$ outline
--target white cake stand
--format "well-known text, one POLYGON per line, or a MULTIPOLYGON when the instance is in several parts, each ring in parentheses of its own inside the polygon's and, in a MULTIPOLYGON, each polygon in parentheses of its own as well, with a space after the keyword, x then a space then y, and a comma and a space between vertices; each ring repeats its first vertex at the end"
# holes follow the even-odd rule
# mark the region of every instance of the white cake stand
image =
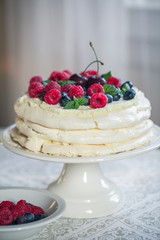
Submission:
POLYGON ((160 128, 154 124, 154 133, 155 137, 151 144, 145 147, 135 150, 123 153, 105 156, 93 157, 58 157, 52 156, 45 154, 37 154, 29 151, 23 148, 18 144, 13 141, 10 136, 10 132, 15 125, 12 125, 2 132, 0 138, 0 142, 8 149, 13 152, 23 156, 39 160, 56 162, 60 163, 60 162, 64 163, 64 167, 57 181, 54 182, 48 186, 48 190, 57 194, 61 196, 66 202, 66 210, 62 216, 72 218, 94 218, 106 216, 114 213, 121 209, 123 202, 123 198, 117 186, 105 178, 102 173, 100 169, 99 162, 101 162, 133 157, 133 156, 148 152, 159 147, 160 145, 160 128))

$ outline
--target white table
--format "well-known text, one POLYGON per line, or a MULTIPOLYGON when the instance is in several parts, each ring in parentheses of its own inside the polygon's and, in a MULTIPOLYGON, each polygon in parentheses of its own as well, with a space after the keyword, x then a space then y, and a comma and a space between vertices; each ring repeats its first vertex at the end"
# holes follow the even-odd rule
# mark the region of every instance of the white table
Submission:
MULTIPOLYGON (((52 224, 50 224, 41 232, 39 234, 27 239, 28 240, 79 240, 83 239, 94 240, 146 240, 160 240, 160 150, 154 150, 152 152, 129 159, 109 162, 105 163, 101 163, 104 175, 117 184, 124 196, 124 206, 119 212, 111 216, 94 219, 73 219, 61 218, 52 224)), ((63 164, 35 160, 23 157, 10 152, 0 145, 0 186, 24 186, 42 188, 47 188, 48 184, 57 179, 62 169, 63 164)))

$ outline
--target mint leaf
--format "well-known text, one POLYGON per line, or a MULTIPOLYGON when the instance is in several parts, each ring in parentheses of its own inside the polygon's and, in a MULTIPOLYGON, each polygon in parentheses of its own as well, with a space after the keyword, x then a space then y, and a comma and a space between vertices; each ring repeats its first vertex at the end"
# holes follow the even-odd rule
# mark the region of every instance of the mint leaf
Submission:
POLYGON ((106 81, 111 77, 112 77, 111 71, 110 71, 107 73, 102 75, 102 76, 106 81))
POLYGON ((83 105, 87 103, 88 103, 89 100, 87 98, 83 97, 79 98, 78 97, 78 101, 79 105, 83 105))
POLYGON ((65 105, 64 109, 75 109, 75 101, 71 101, 69 102, 65 105))
POLYGON ((44 87, 45 86, 53 80, 44 80, 43 83, 44 87))
POLYGON ((104 86, 103 84, 103 89, 104 87, 105 94, 109 94, 113 96, 119 93, 120 91, 120 89, 115 87, 114 85, 105 84, 104 86))
POLYGON ((74 81, 69 80, 67 81, 58 81, 58 84, 61 86, 65 86, 70 84, 74 84, 76 82, 74 81))

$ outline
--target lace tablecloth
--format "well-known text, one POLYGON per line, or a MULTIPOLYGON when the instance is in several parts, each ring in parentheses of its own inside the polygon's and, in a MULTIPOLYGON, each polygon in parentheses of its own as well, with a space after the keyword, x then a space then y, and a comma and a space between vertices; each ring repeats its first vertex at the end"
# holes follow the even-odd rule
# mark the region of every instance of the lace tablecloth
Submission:
MULTIPOLYGON (((104 175, 117 184, 124 196, 124 206, 119 212, 111 216, 94 219, 70 219, 61 217, 60 219, 53 223, 48 225, 43 231, 26 240, 79 240, 83 239, 94 240, 146 240, 156 240, 160 239, 160 150, 154 150, 152 152, 129 159, 122 160, 103 163, 101 165, 104 175)), ((63 167, 63 163, 44 162, 23 157, 10 152, 0 145, 0 186, 24 186, 42 188, 46 188, 52 182, 57 179, 63 167)))

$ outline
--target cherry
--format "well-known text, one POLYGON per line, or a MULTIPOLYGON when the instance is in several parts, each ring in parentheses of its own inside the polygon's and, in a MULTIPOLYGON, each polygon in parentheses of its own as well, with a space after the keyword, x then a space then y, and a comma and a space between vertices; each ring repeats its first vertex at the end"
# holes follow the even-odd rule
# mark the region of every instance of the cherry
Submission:
POLYGON ((86 86, 87 88, 96 83, 98 84, 105 85, 107 83, 105 79, 101 77, 91 76, 86 83, 86 86))
POLYGON ((73 74, 70 78, 70 80, 75 81, 75 85, 82 85, 80 86, 85 87, 86 83, 88 79, 86 77, 82 76, 79 74, 73 74))

